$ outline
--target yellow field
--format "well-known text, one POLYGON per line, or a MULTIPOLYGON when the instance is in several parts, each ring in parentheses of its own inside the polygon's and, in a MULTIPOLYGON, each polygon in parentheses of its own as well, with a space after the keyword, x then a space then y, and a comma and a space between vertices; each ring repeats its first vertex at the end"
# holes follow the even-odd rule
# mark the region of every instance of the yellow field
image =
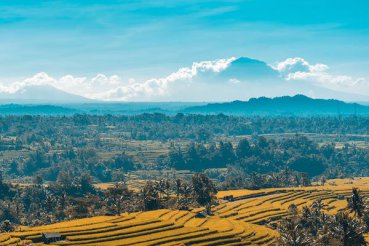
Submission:
POLYGON ((221 218, 217 216, 205 218, 196 218, 196 213, 187 211, 171 210, 157 210, 148 212, 125 214, 118 216, 103 216, 86 219, 75 220, 51 225, 29 228, 23 227, 21 231, 0 235, 0 245, 14 245, 32 241, 38 245, 43 245, 41 242, 41 233, 48 232, 59 232, 65 237, 64 241, 57 242, 52 245, 100 245, 104 246, 119 245, 223 245, 221 244, 233 245, 266 244, 272 242, 277 233, 270 229, 244 222, 225 218, 221 218))
POLYGON ((325 209, 326 214, 333 214, 346 209, 347 203, 345 199, 351 194, 352 187, 358 187, 363 195, 369 197, 369 178, 355 178, 357 179, 330 180, 323 186, 300 187, 256 190, 246 190, 224 191, 219 192, 218 197, 222 197, 232 195, 235 200, 230 202, 220 199, 220 204, 213 208, 214 216, 203 218, 196 218, 196 211, 163 210, 126 214, 118 216, 105 216, 76 220, 50 225, 31 228, 22 227, 20 231, 0 235, 0 245, 26 245, 21 243, 32 242, 36 245, 43 245, 41 241, 41 232, 60 232, 66 239, 52 245, 100 245, 104 246, 119 245, 271 245, 278 234, 273 228, 280 219, 290 216, 288 209, 289 205, 294 204, 300 209, 320 199, 328 205, 325 209))

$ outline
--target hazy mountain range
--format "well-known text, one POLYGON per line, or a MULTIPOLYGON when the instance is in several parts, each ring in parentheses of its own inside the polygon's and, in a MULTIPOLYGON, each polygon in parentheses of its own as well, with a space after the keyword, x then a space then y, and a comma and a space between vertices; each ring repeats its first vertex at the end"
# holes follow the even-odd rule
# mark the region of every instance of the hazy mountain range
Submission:
POLYGON ((261 97, 259 98, 253 98, 247 101, 236 101, 225 103, 211 103, 206 105, 189 107, 182 111, 185 113, 208 114, 218 114, 220 113, 234 115, 356 115, 365 115, 369 114, 369 106, 367 106, 355 103, 346 103, 342 101, 331 99, 313 99, 300 94, 292 97, 287 96, 272 98, 261 97))
POLYGON ((277 115, 284 116, 338 115, 369 115, 369 106, 353 103, 347 103, 342 101, 331 99, 314 99, 301 95, 291 96, 287 96, 272 98, 261 97, 259 98, 253 98, 247 101, 237 101, 222 103, 177 103, 173 102, 163 103, 95 103, 73 104, 55 106, 51 105, 24 105, 12 104, 0 105, 0 114, 5 115, 22 115, 26 114, 37 115, 69 115, 78 113, 83 114, 111 114, 115 115, 128 114, 156 113, 175 114, 179 113, 192 114, 215 114, 238 115, 250 116, 255 115, 266 115, 273 116, 277 115))
POLYGON ((19 90, 14 93, 0 93, 0 103, 20 103, 25 104, 23 103, 32 104, 51 104, 80 103, 84 103, 93 102, 94 100, 89 99, 82 96, 76 95, 62 91, 62 90, 58 89, 51 85, 28 85, 19 90))
POLYGON ((151 79, 141 82, 125 82, 116 77, 112 80, 101 75, 91 80, 67 76, 58 80, 50 77, 45 73, 41 73, 29 79, 6 86, 0 87, 0 103, 66 104, 75 103, 87 103, 98 102, 102 100, 115 101, 152 101, 212 102, 242 100, 260 97, 271 97, 290 96, 301 94, 314 98, 328 99, 333 98, 346 101, 369 101, 369 96, 355 94, 344 91, 332 90, 322 84, 310 80, 342 79, 342 77, 336 78, 327 73, 324 63, 312 65, 300 58, 295 58, 278 64, 284 66, 274 67, 262 61, 243 57, 210 61, 196 62, 190 67, 184 67, 166 77, 151 79))

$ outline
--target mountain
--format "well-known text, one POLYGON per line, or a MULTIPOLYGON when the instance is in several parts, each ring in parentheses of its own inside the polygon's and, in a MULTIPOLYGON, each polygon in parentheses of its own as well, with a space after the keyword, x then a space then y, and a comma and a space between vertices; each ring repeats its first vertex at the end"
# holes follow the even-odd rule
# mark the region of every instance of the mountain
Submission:
POLYGON ((100 103, 74 103, 54 105, 16 104, 8 104, 0 105, 0 115, 69 115, 77 113, 104 115, 102 114, 123 115, 134 115, 146 113, 161 113, 171 115, 178 113, 195 114, 222 114, 246 116, 255 115, 267 115, 271 116, 284 115, 288 116, 292 115, 299 116, 326 115, 369 115, 369 106, 355 103, 347 103, 342 101, 331 99, 315 99, 302 95, 296 95, 294 96, 286 96, 271 98, 264 97, 254 98, 247 101, 235 101, 223 103, 202 103, 150 102, 142 103, 138 102, 134 103, 108 103, 104 102, 100 103))
POLYGON ((10 103, 25 104, 29 103, 42 104, 51 104, 72 103, 84 103, 93 102, 93 100, 77 95, 65 92, 54 87, 50 85, 31 85, 22 88, 14 93, 0 93, 0 103, 10 103))
POLYGON ((232 79, 230 78, 235 78, 241 81, 244 80, 262 80, 277 79, 279 75, 277 71, 273 69, 263 61, 253 59, 245 57, 241 57, 233 61, 232 61, 228 67, 220 73, 220 77, 225 78, 232 79))
POLYGON ((240 100, 244 101, 251 98, 264 97, 272 97, 291 96, 301 94, 314 98, 328 99, 333 98, 344 101, 360 101, 364 102, 369 101, 369 95, 359 95, 343 91, 333 90, 313 81, 303 80, 286 80, 285 76, 263 61, 253 59, 246 57, 240 57, 230 62, 225 68, 218 72, 215 72, 210 69, 197 71, 196 75, 188 82, 182 80, 173 86, 169 85, 169 90, 166 96, 165 100, 170 101, 197 101, 214 102, 240 100))
MULTIPOLYGON (((235 58, 194 63, 191 67, 184 67, 166 77, 134 83, 106 85, 106 81, 94 82, 90 84, 89 93, 100 95, 105 99, 120 99, 129 98, 133 101, 156 102, 220 102, 238 100, 247 100, 251 98, 291 96, 301 94, 314 98, 328 99, 333 98, 345 101, 354 101, 369 102, 369 95, 359 95, 343 91, 332 90, 326 87, 331 83, 322 83, 309 76, 302 80, 286 79, 288 71, 280 72, 265 62, 247 57, 235 58)), ((41 81, 43 85, 28 85, 13 93, 0 93, 0 103, 32 104, 80 104, 97 102, 78 95, 71 94, 53 87, 54 82, 46 86, 47 81, 54 81, 46 73, 41 73, 33 77, 34 81, 41 81)), ((306 71, 307 67, 299 66, 286 70, 291 71, 306 71)))
POLYGON ((188 107, 181 112, 186 113, 215 114, 224 113, 222 114, 239 115, 355 115, 353 114, 369 115, 369 106, 365 106, 357 103, 347 103, 342 101, 331 99, 315 99, 302 95, 296 95, 294 96, 286 96, 271 98, 262 97, 258 98, 253 98, 247 101, 236 101, 225 103, 212 103, 202 106, 188 107))

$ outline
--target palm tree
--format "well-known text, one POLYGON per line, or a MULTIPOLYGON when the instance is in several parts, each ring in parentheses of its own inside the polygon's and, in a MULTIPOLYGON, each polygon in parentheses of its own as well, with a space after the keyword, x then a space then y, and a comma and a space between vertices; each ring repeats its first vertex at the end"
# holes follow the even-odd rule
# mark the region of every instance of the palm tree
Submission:
POLYGON ((327 206, 328 208, 328 205, 323 203, 322 200, 323 199, 318 199, 318 200, 312 203, 311 208, 315 210, 316 210, 316 212, 320 214, 324 208, 325 209, 327 206))
POLYGON ((290 204, 288 208, 288 212, 292 215, 293 218, 297 218, 298 214, 298 207, 293 203, 291 204, 290 204))
POLYGON ((342 246, 362 246, 366 245, 366 243, 363 234, 366 229, 362 222, 356 219, 349 216, 349 214, 341 212, 334 216, 329 226, 332 237, 336 239, 340 242, 342 246))
POLYGON ((357 187, 352 189, 352 194, 351 198, 348 199, 348 208, 350 208, 352 213, 353 211, 355 215, 356 217, 357 215, 360 219, 362 217, 365 206, 363 200, 363 198, 360 193, 357 187))
POLYGON ((312 245, 333 245, 331 244, 335 245, 336 244, 332 241, 332 237, 329 230, 329 225, 325 224, 324 224, 322 228, 318 231, 318 233, 315 238, 315 239, 312 243, 312 245))
POLYGON ((315 237, 317 235, 321 227, 323 226, 324 222, 323 222, 326 217, 326 215, 321 211, 324 209, 329 205, 324 204, 320 198, 319 200, 315 201, 311 206, 310 216, 309 220, 310 224, 311 232, 315 237))
POLYGON ((307 234, 303 232, 302 227, 302 225, 295 220, 291 219, 286 219, 280 224, 279 229, 280 237, 278 245, 291 246, 307 246, 311 240, 307 234))

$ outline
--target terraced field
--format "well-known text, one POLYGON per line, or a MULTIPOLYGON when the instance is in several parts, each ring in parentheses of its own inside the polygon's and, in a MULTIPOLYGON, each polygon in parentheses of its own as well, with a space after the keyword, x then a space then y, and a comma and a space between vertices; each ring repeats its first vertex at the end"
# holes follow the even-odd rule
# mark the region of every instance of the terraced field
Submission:
POLYGON ((30 243, 34 245, 42 245, 42 233, 53 232, 59 232, 64 237, 63 241, 56 242, 52 245, 100 245, 104 246, 119 245, 271 245, 278 234, 273 228, 280 219, 290 216, 288 209, 289 205, 294 204, 300 209, 320 199, 328 205, 325 209, 326 213, 332 214, 345 209, 347 204, 345 198, 351 194, 352 187, 358 187, 365 196, 369 198, 369 177, 352 180, 331 180, 324 186, 301 187, 273 189, 253 190, 221 191, 218 195, 221 203, 213 208, 214 215, 203 218, 199 217, 196 211, 163 210, 126 214, 118 216, 105 216, 76 220, 38 227, 31 228, 23 227, 19 231, 6 234, 0 234, 0 245, 26 245, 30 243), (233 201, 227 201, 220 198, 233 195, 233 201))
POLYGON ((118 216, 105 216, 76 220, 50 225, 32 228, 22 228, 22 231, 1 235, 0 240, 0 245, 7 245, 26 244, 32 242, 36 245, 45 245, 42 242, 42 233, 49 232, 60 232, 66 240, 54 243, 53 245, 100 245, 104 246, 119 245, 222 245, 239 245, 262 244, 271 243, 277 234, 273 230, 263 227, 240 221, 216 217, 196 218, 196 214, 188 211, 170 210, 157 210, 148 212, 125 214, 118 216))
POLYGON ((352 194, 352 187, 356 187, 360 189, 362 195, 369 198, 369 178, 357 178, 353 180, 349 179, 344 179, 330 180, 326 185, 322 186, 301 187, 272 189, 254 190, 220 191, 217 197, 221 198, 232 195, 234 201, 221 204, 213 209, 216 215, 221 218, 225 218, 261 225, 267 225, 272 226, 282 218, 289 216, 288 208, 291 204, 295 204, 300 210, 305 206, 309 206, 314 202, 320 200, 328 206, 323 210, 328 214, 333 214, 346 209, 347 205, 346 198, 352 194))

